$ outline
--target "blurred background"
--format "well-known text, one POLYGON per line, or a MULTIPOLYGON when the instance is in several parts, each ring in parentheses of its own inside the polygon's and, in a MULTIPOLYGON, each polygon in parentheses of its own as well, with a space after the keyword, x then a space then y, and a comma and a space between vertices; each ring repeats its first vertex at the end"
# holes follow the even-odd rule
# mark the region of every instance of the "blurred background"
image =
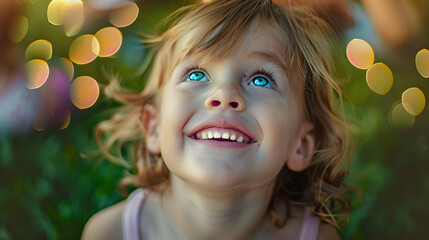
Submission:
MULTIPOLYGON (((103 96, 103 89, 112 73, 121 75, 123 85, 138 91, 143 88, 145 76, 139 71, 146 55, 141 42, 142 33, 154 33, 154 29, 169 13, 193 0, 147 0, 137 1, 111 0, 0 0, 0 239, 79 239, 85 223, 92 214, 123 199, 117 187, 119 181, 126 173, 126 169, 102 159, 98 151, 93 130, 97 123, 109 117, 112 109, 121 105, 103 96)), ((425 0, 386 0, 370 1, 324 0, 309 2, 337 31, 333 60, 344 91, 346 112, 354 126, 356 149, 347 182, 361 189, 361 195, 352 195, 355 208, 347 227, 340 232, 343 239, 426 239, 429 214, 429 113, 425 100, 429 93, 429 43, 429 2, 425 0)), ((277 1, 281 3, 294 0, 277 1)))

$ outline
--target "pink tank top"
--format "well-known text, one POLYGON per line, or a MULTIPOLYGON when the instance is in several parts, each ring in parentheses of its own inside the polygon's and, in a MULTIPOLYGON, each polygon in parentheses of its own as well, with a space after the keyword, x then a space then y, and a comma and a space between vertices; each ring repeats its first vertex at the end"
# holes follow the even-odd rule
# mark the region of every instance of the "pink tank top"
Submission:
MULTIPOLYGON (((144 201, 145 193, 142 189, 137 189, 131 193, 127 200, 127 202, 124 210, 122 222, 123 226, 123 234, 124 240, 141 240, 139 226, 139 221, 141 209, 144 201)), ((320 220, 316 217, 311 215, 311 211, 309 207, 305 207, 303 214, 303 222, 300 235, 300 240, 315 240, 317 237, 319 226, 320 220)))

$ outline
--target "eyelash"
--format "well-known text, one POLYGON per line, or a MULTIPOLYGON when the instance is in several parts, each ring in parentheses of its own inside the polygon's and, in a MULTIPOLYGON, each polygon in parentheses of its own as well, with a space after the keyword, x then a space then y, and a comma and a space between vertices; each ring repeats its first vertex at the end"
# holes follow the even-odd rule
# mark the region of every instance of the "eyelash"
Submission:
MULTIPOLYGON (((250 75, 251 76, 250 80, 252 80, 254 76, 259 75, 264 75, 268 77, 269 78, 268 80, 272 83, 274 88, 277 89, 277 83, 273 75, 273 73, 266 71, 268 70, 263 69, 259 69, 250 75)), ((184 79, 189 76, 190 73, 195 70, 200 70, 206 74, 208 77, 207 71, 203 68, 197 65, 192 65, 190 66, 185 68, 184 73, 182 79, 184 79)))
POLYGON ((260 75, 264 75, 268 77, 268 79, 266 79, 272 83, 274 88, 277 89, 277 83, 273 75, 273 73, 269 72, 268 71, 264 69, 259 69, 261 70, 255 71, 252 75, 251 73, 251 78, 249 78, 250 82, 255 76, 260 75))
POLYGON ((199 70, 203 72, 208 76, 207 71, 203 68, 202 68, 197 65, 192 65, 190 66, 185 68, 184 73, 182 79, 186 79, 186 77, 189 77, 190 73, 195 70, 199 70))

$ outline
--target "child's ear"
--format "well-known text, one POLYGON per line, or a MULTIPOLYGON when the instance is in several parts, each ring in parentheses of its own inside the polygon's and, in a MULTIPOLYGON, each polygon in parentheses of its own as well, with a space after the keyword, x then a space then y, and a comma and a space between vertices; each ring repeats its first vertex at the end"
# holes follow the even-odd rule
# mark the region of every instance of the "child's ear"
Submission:
POLYGON ((293 151, 286 163, 290 170, 299 172, 307 168, 310 164, 313 156, 315 145, 315 138, 313 133, 314 125, 309 123, 305 123, 300 130, 299 136, 299 140, 295 147, 291 150, 293 151))
POLYGON ((143 107, 142 113, 141 126, 145 140, 145 146, 147 150, 151 153, 156 154, 160 154, 160 142, 158 128, 157 109, 152 105, 148 104, 143 107))

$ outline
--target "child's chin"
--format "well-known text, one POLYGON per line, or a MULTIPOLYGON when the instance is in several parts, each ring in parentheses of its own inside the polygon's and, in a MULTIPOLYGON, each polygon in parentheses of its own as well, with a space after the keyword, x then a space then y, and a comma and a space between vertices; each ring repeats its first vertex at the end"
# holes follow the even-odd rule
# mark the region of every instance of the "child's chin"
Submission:
POLYGON ((225 191, 235 189, 240 186, 244 184, 243 180, 245 178, 238 175, 240 174, 226 174, 223 170, 222 172, 210 171, 202 171, 198 173, 194 172, 198 170, 194 169, 196 170, 191 173, 187 174, 185 176, 181 177, 188 183, 204 190, 205 191, 225 191))

